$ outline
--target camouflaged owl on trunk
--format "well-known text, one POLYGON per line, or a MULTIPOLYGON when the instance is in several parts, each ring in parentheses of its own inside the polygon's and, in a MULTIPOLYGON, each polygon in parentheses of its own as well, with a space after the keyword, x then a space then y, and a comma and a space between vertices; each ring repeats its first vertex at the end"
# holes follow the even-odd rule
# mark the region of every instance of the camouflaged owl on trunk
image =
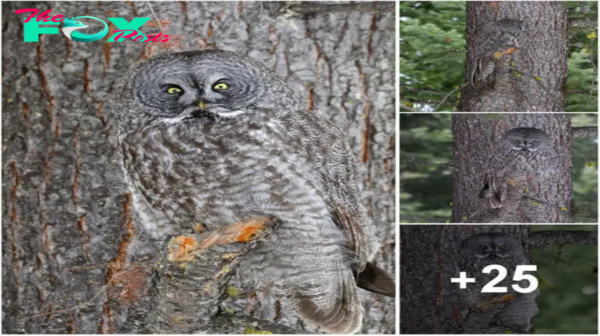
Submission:
MULTIPOLYGON (((472 334, 481 333, 495 333, 499 334, 508 333, 526 333, 531 331, 533 326, 532 318, 540 312, 535 300, 539 294, 539 289, 529 293, 519 293, 512 288, 514 274, 517 265, 530 265, 531 263, 521 243, 511 236, 503 233, 495 232, 488 232, 473 235, 462 242, 459 250, 460 254, 459 271, 467 272, 468 276, 475 278, 477 281, 459 294, 464 295, 463 301, 468 309, 463 312, 462 333, 472 334), (507 293, 482 293, 483 287, 491 281, 498 277, 497 271, 487 274, 481 272, 487 265, 499 265, 506 268, 508 274, 494 287, 507 287, 507 293)), ((529 284, 528 280, 522 280, 517 283, 522 288, 527 288, 529 284)))
POLYGON ((289 87, 269 69, 253 59, 224 51, 196 51, 162 55, 140 62, 126 75, 117 106, 120 116, 119 143, 123 158, 123 167, 133 195, 135 209, 146 231, 157 241, 192 231, 194 223, 201 222, 208 231, 255 217, 266 217, 278 220, 282 224, 242 260, 237 270, 247 283, 275 294, 284 305, 329 333, 353 333, 361 330, 363 313, 357 287, 394 297, 394 280, 389 274, 370 263, 378 246, 373 225, 360 203, 355 159, 343 134, 330 122, 314 112, 303 109, 289 87))
POLYGON ((475 60, 472 64, 476 64, 471 69, 469 79, 470 85, 475 85, 480 83, 493 82, 492 76, 496 67, 495 65, 501 57, 497 57, 494 53, 502 52, 511 47, 520 48, 522 38, 526 30, 526 27, 523 21, 511 19, 503 19, 489 24, 478 30, 474 35, 474 41, 470 45, 473 47, 469 49, 469 57, 475 60))
POLYGON ((516 210, 523 193, 536 191, 534 181, 552 178, 553 161, 559 158, 553 146, 550 136, 541 129, 524 127, 511 129, 504 134, 493 150, 487 162, 483 184, 479 197, 487 199, 492 208, 506 208, 507 203, 509 210, 516 210))

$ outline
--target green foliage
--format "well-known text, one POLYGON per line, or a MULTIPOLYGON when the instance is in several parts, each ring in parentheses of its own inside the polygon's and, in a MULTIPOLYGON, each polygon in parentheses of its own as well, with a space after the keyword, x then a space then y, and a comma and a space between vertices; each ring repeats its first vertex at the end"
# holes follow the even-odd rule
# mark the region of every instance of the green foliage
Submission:
MULTIPOLYGON (((598 56, 597 29, 596 24, 592 27, 580 28, 574 28, 569 30, 569 49, 567 91, 566 111, 573 112, 597 111, 598 102, 597 95, 597 78, 598 74, 596 61, 598 56)), ((571 22, 586 20, 597 22, 598 14, 598 4, 596 1, 588 2, 572 2, 566 1, 562 3, 568 8, 568 17, 571 22)))
MULTIPOLYGON (((462 2, 401 2, 400 60, 401 68, 401 86, 406 86, 413 90, 419 90, 420 94, 407 94, 406 97, 419 98, 414 103, 416 108, 430 110, 437 105, 436 101, 441 101, 445 95, 462 82, 464 69, 466 41, 464 36, 466 3, 462 2), (423 102, 432 102, 424 105, 429 107, 423 106, 423 102)), ((455 103, 456 95, 454 99, 445 101, 450 104, 455 103)), ((445 104, 439 109, 448 108, 445 104)))
POLYGON ((410 215, 431 218, 430 222, 444 222, 451 217, 452 177, 453 171, 451 167, 428 163, 446 164, 452 162, 452 148, 451 115, 447 114, 400 114, 400 177, 401 183, 400 192, 401 216, 410 215))
MULTIPOLYGON (((466 36, 466 2, 406 1, 400 4, 400 79, 402 104, 419 111, 432 112, 446 96, 464 83, 466 36)), ((569 45, 568 74, 566 111, 584 112, 589 111, 597 111, 597 71, 595 62, 597 58, 597 40, 594 28, 571 28, 569 32, 569 45)), ((568 20, 597 20, 597 2, 578 2, 564 2, 568 9, 568 20)), ((459 90, 455 90, 436 111, 453 111, 455 104, 459 99, 459 90)), ((543 77, 539 81, 543 84, 543 77)))
MULTIPOLYGON (((575 217, 582 222, 596 222, 598 217, 597 206, 598 165, 597 146, 598 142, 597 139, 583 138, 573 140, 572 148, 573 154, 573 165, 572 169, 573 173, 574 207, 575 217)), ((584 126, 597 125, 597 114, 581 114, 571 119, 573 127, 584 126)))
POLYGON ((596 59, 596 53, 592 54, 586 53, 586 50, 582 49, 571 53, 568 62, 568 69, 567 92, 574 92, 567 95, 566 111, 580 112, 581 111, 597 111, 598 102, 597 97, 597 73, 590 60, 590 56, 596 59))
MULTIPOLYGON (((535 333, 546 334, 597 334, 597 265, 597 246, 575 245, 548 245, 532 248, 532 262, 538 266, 538 270, 535 274, 540 283, 540 295, 537 300, 540 311, 539 315, 535 318, 535 333)), ((597 225, 577 226, 543 226, 533 225, 531 231, 564 230, 582 230, 597 231, 597 225)))
MULTIPOLYGON (((452 139, 450 114, 404 114, 400 115, 400 207, 402 222, 418 223, 422 222, 443 223, 451 219, 453 171, 451 166, 453 145, 452 139)), ((588 138, 582 138, 573 140, 572 176, 573 184, 573 215, 576 222, 597 222, 597 140, 588 138)), ((572 114, 571 121, 573 126, 597 126, 597 116, 593 114, 572 114)), ((496 119, 498 114, 485 114, 484 118, 496 119)))

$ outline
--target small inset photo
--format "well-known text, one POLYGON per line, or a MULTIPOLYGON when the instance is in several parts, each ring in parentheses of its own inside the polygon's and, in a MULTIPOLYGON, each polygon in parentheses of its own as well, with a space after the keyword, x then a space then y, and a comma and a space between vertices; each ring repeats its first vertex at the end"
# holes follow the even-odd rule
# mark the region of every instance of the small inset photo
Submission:
POLYGON ((475 112, 598 112, 597 22, 598 18, 598 1, 402 1, 400 7, 400 112, 431 112, 452 111, 475 112))
POLYGON ((511 113, 491 114, 400 114, 400 223, 597 223, 597 152, 598 142, 596 114, 511 113))
POLYGON ((562 225, 405 225, 400 227, 400 334, 597 334, 598 293, 597 270, 597 225, 566 226, 562 225))

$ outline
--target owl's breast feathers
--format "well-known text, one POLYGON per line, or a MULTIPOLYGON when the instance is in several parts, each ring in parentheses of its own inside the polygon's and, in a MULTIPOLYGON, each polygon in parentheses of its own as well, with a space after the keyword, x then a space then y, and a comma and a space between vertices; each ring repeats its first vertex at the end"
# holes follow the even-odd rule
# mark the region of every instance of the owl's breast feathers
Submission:
MULTIPOLYGON (((355 255, 349 257, 355 271, 358 286, 374 292, 390 296, 395 296, 395 282, 388 273, 369 263, 377 247, 375 231, 360 203, 355 164, 356 160, 341 132, 328 121, 320 118, 311 111, 301 111, 297 113, 290 113, 281 118, 266 118, 257 120, 247 116, 214 123, 188 123, 181 125, 162 125, 151 127, 125 137, 123 143, 126 165, 130 175, 134 175, 141 192, 155 210, 162 213, 173 223, 179 223, 200 220, 205 223, 229 221, 236 221, 250 213, 237 213, 240 208, 248 208, 262 201, 269 203, 280 201, 275 198, 290 199, 300 202, 303 197, 297 196, 301 188, 313 189, 310 193, 320 198, 330 217, 346 238, 346 248, 355 255), (255 196, 242 190, 266 190, 264 195, 255 196), (167 185, 163 188, 155 187, 162 182, 167 185), (170 208, 173 202, 179 203, 176 207, 170 208)), ((308 211, 296 204, 295 212, 308 211)))

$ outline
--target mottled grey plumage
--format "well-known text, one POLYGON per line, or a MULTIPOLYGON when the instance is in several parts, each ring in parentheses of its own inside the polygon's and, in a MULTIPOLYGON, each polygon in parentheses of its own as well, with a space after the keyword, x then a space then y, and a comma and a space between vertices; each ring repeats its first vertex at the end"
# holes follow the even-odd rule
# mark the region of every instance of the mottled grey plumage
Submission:
MULTIPOLYGON (((528 181, 537 178, 545 178, 551 173, 547 170, 553 165, 547 164, 557 158, 551 139, 547 133, 542 130, 534 128, 515 128, 506 132, 499 143, 495 147, 487 162, 484 186, 479 195, 482 198, 488 199, 492 208, 498 208, 502 207, 510 191, 520 191, 515 195, 520 201, 521 190, 527 189, 528 181)), ((514 202, 513 206, 519 202, 514 202)))
POLYGON ((377 245, 373 227, 360 204, 354 158, 343 135, 328 121, 311 112, 300 108, 298 101, 284 82, 263 65, 249 58, 225 51, 195 51, 157 56, 135 66, 125 77, 118 104, 120 115, 119 140, 136 209, 146 230, 155 240, 191 231, 195 223, 201 222, 208 231, 254 217, 266 216, 279 219, 283 224, 243 260, 238 270, 241 276, 260 288, 269 288, 303 317, 332 333, 351 333, 360 330, 362 323, 362 310, 357 293, 356 284, 393 296, 393 279, 368 262, 372 258, 377 245))
POLYGON ((474 58, 476 66, 472 70, 470 74, 470 84, 473 85, 480 82, 487 82, 494 71, 496 59, 494 53, 513 47, 520 48, 522 37, 526 31, 526 27, 523 21, 511 19, 502 19, 477 30, 474 36, 474 40, 471 44, 470 57, 474 58))
MULTIPOLYGON (((512 281, 517 265, 531 265, 522 245, 512 237, 503 233, 488 232, 476 234, 466 239, 461 243, 460 271, 466 271, 469 277, 474 277, 476 280, 475 284, 470 284, 466 290, 465 297, 466 304, 469 308, 463 327, 465 333, 503 333, 506 327, 514 332, 525 332, 530 331, 532 318, 539 312, 535 299, 539 294, 539 290, 525 294, 516 292, 511 285, 516 283, 512 281), (508 287, 508 293, 481 293, 482 288, 493 279, 497 277, 498 273, 494 272, 487 274, 480 272, 487 266, 493 264, 504 266, 508 272, 507 276, 494 287, 508 287)), ((529 284, 525 279, 517 283, 525 289, 529 284)))

